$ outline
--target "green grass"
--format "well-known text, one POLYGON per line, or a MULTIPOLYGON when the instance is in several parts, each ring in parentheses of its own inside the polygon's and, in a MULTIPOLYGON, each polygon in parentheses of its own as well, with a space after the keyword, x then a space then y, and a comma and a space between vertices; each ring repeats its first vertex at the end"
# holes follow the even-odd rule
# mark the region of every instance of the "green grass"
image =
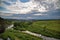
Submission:
MULTIPOLYGON (((1 34, 0 33, 0 37, 6 40, 8 37, 12 39, 10 40, 42 40, 42 39, 31 35, 20 32, 18 31, 28 30, 32 32, 40 34, 51 37, 58 38, 60 39, 60 20, 44 20, 46 21, 42 20, 44 21, 25 21, 23 22, 19 21, 21 22, 17 21, 18 22, 13 21, 14 25, 13 29, 15 30, 8 29, 10 30, 5 30, 5 32, 1 34)), ((9 22, 8 21, 8 23, 9 23, 9 22)))
POLYGON ((38 21, 33 23, 32 26, 42 27, 46 27, 47 29, 56 30, 54 31, 59 31, 60 33, 60 21, 58 20, 54 20, 56 21, 50 20, 52 21, 38 21))
POLYGON ((33 22, 28 28, 27 26, 27 30, 37 33, 47 36, 58 38, 60 38, 60 20, 50 20, 48 21, 39 21, 33 22))
POLYGON ((0 38, 4 38, 2 39, 7 40, 8 36, 11 40, 42 40, 42 38, 40 38, 27 34, 26 34, 22 32, 20 32, 16 30, 13 30, 9 29, 11 30, 6 30, 2 35, 1 33, 0 38))
POLYGON ((33 32, 47 36, 52 37, 59 38, 60 40, 60 20, 44 20, 46 21, 42 20, 44 21, 38 21, 26 22, 17 22, 16 21, 17 25, 15 25, 17 28, 14 29, 21 30, 28 30, 32 32, 33 32), (29 23, 30 23, 30 24, 29 25, 29 23), (17 27, 17 26, 18 26, 19 27, 17 27))

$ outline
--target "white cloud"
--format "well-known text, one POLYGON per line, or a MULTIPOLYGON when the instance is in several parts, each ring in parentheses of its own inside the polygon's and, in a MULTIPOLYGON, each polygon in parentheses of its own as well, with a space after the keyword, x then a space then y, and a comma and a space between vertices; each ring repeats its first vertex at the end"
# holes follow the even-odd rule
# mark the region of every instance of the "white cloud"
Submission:
POLYGON ((27 19, 32 19, 32 17, 27 17, 27 19))
POLYGON ((4 13, 0 12, 0 16, 12 16, 14 14, 8 13, 4 13))
POLYGON ((22 17, 10 17, 13 19, 20 19, 22 17))
POLYGON ((48 14, 35 14, 33 15, 38 16, 46 15, 48 14))
POLYGON ((30 0, 29 2, 25 3, 23 3, 18 0, 15 2, 11 2, 7 0, 3 0, 8 2, 12 4, 8 6, 4 5, 7 6, 5 8, 11 11, 10 12, 10 13, 14 13, 18 14, 16 13, 22 14, 26 14, 30 12, 32 12, 32 10, 35 10, 39 12, 46 12, 50 10, 54 10, 58 8, 59 8, 57 2, 59 1, 57 0, 30 0))

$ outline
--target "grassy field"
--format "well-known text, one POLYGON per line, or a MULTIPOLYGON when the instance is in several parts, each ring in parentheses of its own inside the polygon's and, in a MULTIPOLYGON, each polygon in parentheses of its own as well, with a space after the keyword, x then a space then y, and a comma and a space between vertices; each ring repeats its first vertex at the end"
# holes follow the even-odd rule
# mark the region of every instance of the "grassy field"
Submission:
POLYGON ((29 26, 31 27, 27 27, 27 30, 37 33, 48 36, 58 38, 60 38, 60 20, 51 20, 49 21, 38 21, 31 23, 33 24, 29 26))
MULTIPOLYGON (((0 33, 0 38, 4 38, 2 39, 6 40, 8 37, 11 38, 11 40, 42 40, 42 39, 31 35, 20 32, 18 31, 22 31, 26 30, 36 33, 41 34, 45 36, 51 37, 58 38, 60 39, 60 20, 42 20, 30 21, 8 21, 7 19, 7 23, 3 22, 6 24, 10 25, 8 24, 12 23, 14 25, 13 30, 9 29, 8 30, 4 29, 6 30, 1 34, 0 33)), ((2 25, 2 23, 0 23, 0 25, 2 25)), ((4 26, 4 28, 5 28, 5 27, 4 26)), ((2 29, 3 29, 3 28, 2 27, 2 29)), ((1 27, 1 26, 0 26, 0 27, 1 27)))
POLYGON ((26 34, 22 32, 20 32, 16 30, 13 30, 9 29, 11 30, 7 30, 2 34, 0 34, 0 38, 3 38, 1 39, 7 40, 8 36, 11 40, 42 40, 42 38, 40 38, 27 34, 26 34))
POLYGON ((12 21, 12 20, 5 20, 6 19, 0 18, 0 38, 2 38, 3 40, 7 40, 7 38, 10 38, 11 40, 42 40, 42 38, 39 38, 35 36, 30 35, 19 31, 25 29, 26 26, 29 26, 27 24, 26 25, 24 24, 24 25, 22 25, 24 22, 21 23, 21 25, 20 25, 20 22, 18 22, 16 23, 15 21, 12 21), (7 29, 8 27, 13 24, 15 28, 7 29), (21 27, 24 26, 24 27, 21 27), (16 28, 18 28, 16 29, 16 28), (17 23, 18 23, 18 24, 17 23), (12 30, 13 29, 13 30, 12 30))
POLYGON ((38 21, 26 22, 16 22, 15 25, 16 28, 14 29, 19 30, 28 30, 32 32, 40 34, 51 37, 59 38, 60 40, 60 20, 46 20, 44 21, 38 21))

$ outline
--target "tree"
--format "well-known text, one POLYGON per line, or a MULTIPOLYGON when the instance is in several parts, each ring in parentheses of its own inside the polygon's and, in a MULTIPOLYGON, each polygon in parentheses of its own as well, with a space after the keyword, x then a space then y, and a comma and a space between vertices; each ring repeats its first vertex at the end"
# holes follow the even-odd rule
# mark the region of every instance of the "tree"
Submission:
POLYGON ((3 33, 5 30, 5 23, 4 19, 0 17, 0 33, 3 33))

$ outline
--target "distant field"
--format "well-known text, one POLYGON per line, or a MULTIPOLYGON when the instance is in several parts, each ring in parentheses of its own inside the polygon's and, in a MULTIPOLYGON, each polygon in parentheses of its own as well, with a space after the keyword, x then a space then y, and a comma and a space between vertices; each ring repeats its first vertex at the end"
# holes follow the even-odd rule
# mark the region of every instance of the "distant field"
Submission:
POLYGON ((37 21, 33 22, 31 26, 35 28, 35 27, 40 28, 42 27, 48 29, 60 32, 60 20, 50 20, 48 21, 37 21))

